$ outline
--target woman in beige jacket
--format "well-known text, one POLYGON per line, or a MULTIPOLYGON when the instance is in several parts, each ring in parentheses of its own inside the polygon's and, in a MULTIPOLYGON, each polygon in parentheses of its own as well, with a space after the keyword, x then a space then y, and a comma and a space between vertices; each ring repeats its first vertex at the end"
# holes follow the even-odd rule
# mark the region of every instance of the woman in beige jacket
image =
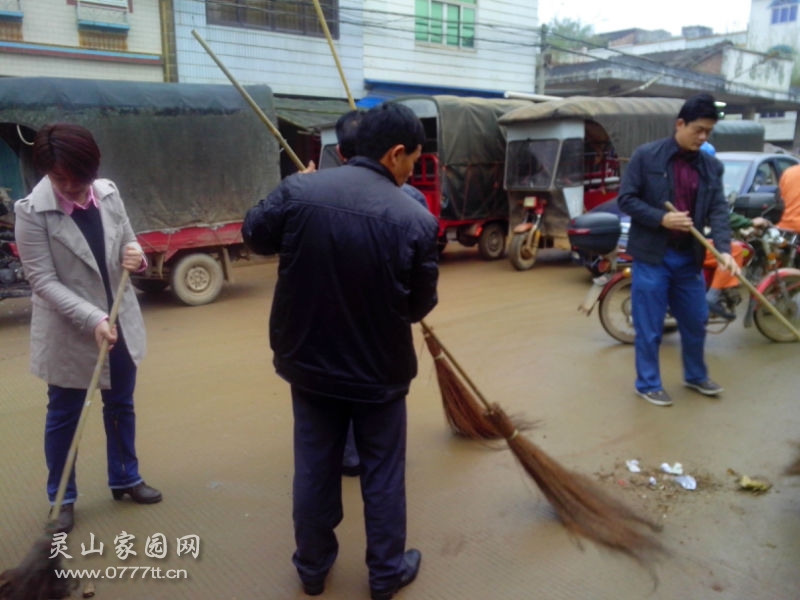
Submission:
MULTIPOLYGON (((107 446, 108 481, 114 499, 121 500, 127 495, 136 503, 155 503, 163 499, 159 491, 145 484, 139 473, 135 447, 135 418, 133 398, 137 368, 145 352, 145 333, 143 319, 133 287, 128 283, 121 301, 117 326, 109 327, 108 314, 124 269, 135 272, 145 264, 143 252, 136 239, 117 188, 112 181, 96 178, 100 160, 99 150, 89 130, 76 125, 59 123, 43 127, 37 134, 32 150, 33 166, 44 175, 29 195, 15 204, 15 236, 26 275, 32 289, 31 371, 48 383, 48 401, 45 432, 45 453, 49 473, 46 490, 53 505, 61 476, 102 341, 108 339, 110 350, 100 381, 107 446)), ((73 527, 77 490, 73 468, 57 523, 58 530, 68 532, 73 527)))

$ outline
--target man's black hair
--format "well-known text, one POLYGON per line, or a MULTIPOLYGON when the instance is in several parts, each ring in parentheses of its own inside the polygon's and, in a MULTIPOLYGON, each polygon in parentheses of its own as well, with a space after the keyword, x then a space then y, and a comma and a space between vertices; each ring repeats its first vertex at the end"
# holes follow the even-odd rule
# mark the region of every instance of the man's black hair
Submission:
POLYGON ((340 116, 336 123, 336 135, 340 153, 346 161, 356 155, 356 144, 358 128, 365 112, 358 110, 352 110, 340 116))
POLYGON ((711 119, 716 122, 719 118, 719 113, 713 97, 709 94, 705 93, 701 93, 693 96, 686 100, 681 109, 677 118, 681 119, 687 124, 699 119, 711 119))
POLYGON ((389 149, 398 144, 402 144, 408 154, 412 153, 425 142, 425 132, 422 123, 412 110, 403 104, 395 103, 385 103, 371 109, 363 115, 358 131, 356 146, 357 154, 379 161, 389 149))

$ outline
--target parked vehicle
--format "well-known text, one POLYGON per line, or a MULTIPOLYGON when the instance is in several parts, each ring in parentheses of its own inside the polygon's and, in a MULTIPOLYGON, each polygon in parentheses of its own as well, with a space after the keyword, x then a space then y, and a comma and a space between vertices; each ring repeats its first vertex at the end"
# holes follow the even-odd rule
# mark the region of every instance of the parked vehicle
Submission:
MULTIPOLYGON (((148 293, 169 288, 184 304, 197 305, 215 301, 225 280, 231 279, 231 261, 249 256, 240 233, 244 212, 279 183, 279 146, 235 88, 225 85, 154 83, 48 78, 0 78, 0 187, 10 188, 13 198, 26 196, 38 180, 30 161, 30 145, 37 130, 48 122, 67 121, 78 123, 91 130, 102 152, 100 176, 110 178, 119 186, 135 232, 147 256, 148 270, 131 278, 135 286, 148 293)), ((269 117, 274 118, 271 90, 267 85, 248 86, 248 92, 269 117)))
MULTIPOLYGON (((588 316, 597 305, 601 325, 610 336, 623 343, 633 343, 635 336, 632 313, 631 286, 631 267, 617 269, 615 262, 618 254, 616 236, 620 233, 619 217, 610 213, 594 213, 577 220, 580 226, 570 230, 570 240, 576 246, 593 252, 606 253, 608 269, 593 281, 593 285, 579 309, 588 316)), ((790 267, 796 258, 797 234, 782 231, 772 225, 761 232, 752 228, 732 243, 743 245, 744 266, 743 275, 796 327, 800 324, 800 269, 790 267)), ((778 342, 795 341, 795 336, 773 314, 767 307, 754 298, 750 298, 743 320, 745 328, 755 323, 757 329, 768 339, 778 342)), ((742 299, 738 287, 723 290, 720 300, 726 310, 734 314, 742 299)), ((710 314, 706 329, 712 333, 720 333, 732 322, 721 317, 710 314)), ((706 285, 710 284, 716 265, 703 266, 706 285)), ((674 319, 668 315, 665 324, 665 332, 675 330, 674 319)))
POLYGON ((778 185, 782 173, 789 167, 800 163, 800 159, 790 154, 782 154, 759 152, 717 152, 716 156, 723 164, 725 168, 723 178, 724 191, 734 211, 748 217, 762 216, 774 222, 779 220, 779 214, 784 208, 779 194, 778 185))
POLYGON ((765 129, 762 123, 750 120, 740 119, 734 119, 728 120, 724 119, 717 122, 707 141, 714 147, 716 152, 731 152, 735 151, 760 152, 764 150, 765 138, 765 129))
POLYGON ((15 297, 26 297, 30 295, 30 289, 24 276, 23 270, 15 242, 13 227, 13 204, 5 188, 0 188, 0 300, 15 297))
POLYGON ((424 124, 427 140, 409 183, 424 193, 430 210, 439 220, 439 243, 442 250, 450 240, 469 247, 477 245, 481 257, 487 260, 500 259, 505 253, 509 217, 507 195, 501 184, 505 158, 505 143, 504 131, 498 124, 498 117, 507 112, 531 104, 524 100, 515 100, 435 95, 399 98, 394 100, 411 108, 424 124))
POLYGON ((517 270, 531 269, 535 262, 540 247, 558 247, 569 249, 567 230, 569 220, 616 197, 622 173, 634 150, 643 143, 669 135, 674 129, 675 120, 683 100, 664 98, 614 98, 572 97, 528 105, 509 112, 498 119, 499 124, 507 128, 507 137, 504 186, 508 193, 510 222, 512 230, 508 254, 511 262, 517 270))
MULTIPOLYGON (((501 184, 505 157, 505 141, 503 129, 497 123, 498 117, 508 111, 530 104, 530 101, 434 95, 402 97, 391 101, 405 104, 421 119, 426 132, 426 141, 409 182, 424 194, 430 211, 439 221, 438 239, 442 251, 448 242, 456 241, 467 247, 478 246, 480 256, 487 260, 500 259, 505 253, 508 224, 508 202, 506 193, 501 184)), ((336 142, 335 130, 333 124, 321 129, 321 151, 319 167, 326 168, 342 164, 335 150, 336 142)))

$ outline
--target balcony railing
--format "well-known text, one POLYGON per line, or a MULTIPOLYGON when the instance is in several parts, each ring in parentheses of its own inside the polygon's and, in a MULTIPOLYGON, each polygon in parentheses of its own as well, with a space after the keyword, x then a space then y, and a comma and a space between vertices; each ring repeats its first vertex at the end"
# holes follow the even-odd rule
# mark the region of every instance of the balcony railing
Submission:
POLYGON ((77 20, 79 28, 99 29, 112 31, 125 32, 129 31, 128 16, 128 0, 96 0, 92 1, 82 0, 76 0, 76 6, 77 20))
POLYGON ((22 14, 21 0, 0 0, 0 18, 8 20, 21 20, 23 13, 22 14))

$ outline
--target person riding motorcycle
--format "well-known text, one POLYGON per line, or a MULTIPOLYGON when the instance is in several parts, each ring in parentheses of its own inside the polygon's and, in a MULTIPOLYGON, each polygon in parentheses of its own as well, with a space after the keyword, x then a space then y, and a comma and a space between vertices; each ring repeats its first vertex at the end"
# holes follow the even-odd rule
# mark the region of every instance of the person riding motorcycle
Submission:
MULTIPOLYGON (((793 231, 800 231, 800 164, 789 168, 783 173, 780 179, 778 192, 784 203, 784 209, 776 227, 793 231)), ((706 296, 710 312, 729 320, 735 320, 735 315, 720 301, 723 290, 739 286, 739 280, 729 272, 722 269, 716 268, 706 296)), ((735 212, 730 213, 730 226, 735 233, 750 228, 762 231, 773 224, 768 219, 761 217, 749 219, 735 212)), ((744 259, 742 247, 733 243, 731 254, 741 269, 744 259)), ((709 267, 715 267, 716 261, 712 254, 707 250, 704 266, 709 267)), ((714 156, 716 151, 711 143, 705 142, 700 149, 714 156)))
POLYGON ((785 170, 781 176, 779 182, 779 192, 784 204, 784 209, 780 220, 777 224, 777 228, 788 230, 795 232, 800 232, 800 165, 795 165, 785 170))

